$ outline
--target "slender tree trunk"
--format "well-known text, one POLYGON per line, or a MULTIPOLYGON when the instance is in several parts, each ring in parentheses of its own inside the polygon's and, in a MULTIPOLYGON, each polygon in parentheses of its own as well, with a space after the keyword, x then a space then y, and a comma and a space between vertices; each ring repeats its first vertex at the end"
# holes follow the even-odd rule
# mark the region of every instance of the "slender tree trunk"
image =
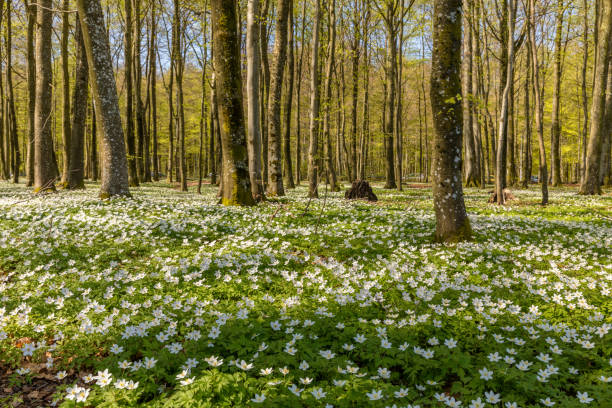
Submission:
POLYGON ((310 123, 309 136, 310 134, 308 157, 308 167, 309 197, 314 198, 318 198, 318 145, 320 97, 319 82, 319 38, 321 11, 320 0, 315 0, 314 20, 312 44, 311 69, 311 90, 310 113, 310 123))
MULTIPOLYGON (((65 188, 68 177, 70 154, 70 138, 71 134, 70 121, 70 81, 68 55, 68 40, 70 25, 70 13, 62 13, 61 55, 63 95, 62 96, 63 107, 62 112, 62 126, 63 154, 63 160, 61 185, 65 188)), ((69 0, 63 0, 62 6, 66 11, 69 7, 69 0)))
POLYGON ((538 59, 536 37, 536 23, 535 0, 529 0, 529 15, 528 19, 529 29, 529 39, 531 51, 531 56, 533 75, 535 114, 535 124, 538 135, 539 153, 540 179, 542 191, 542 205, 548 204, 548 179, 543 130, 543 103, 540 91, 540 73, 538 59))
POLYGON ((184 64, 182 39, 183 33, 181 24, 180 5, 180 0, 174 0, 173 31, 172 37, 173 47, 173 53, 175 57, 175 70, 177 90, 176 89, 177 112, 177 131, 179 146, 179 168, 181 191, 188 191, 187 184, 187 171, 186 162, 185 139, 184 95, 183 88, 184 64))
POLYGON ((133 81, 134 77, 133 68, 133 27, 132 4, 132 0, 124 0, 125 10, 125 34, 124 57, 125 61, 124 66, 124 71, 126 87, 126 104, 125 108, 126 114, 126 138, 128 154, 128 163, 129 185, 134 187, 139 185, 136 158, 136 149, 133 112, 134 114, 133 103, 134 98, 133 81))
POLYGON ((267 22, 270 0, 264 0, 263 8, 260 18, 260 30, 259 39, 262 73, 262 82, 260 85, 260 106, 261 110, 260 115, 261 119, 260 123, 262 150, 262 184, 264 191, 268 182, 268 150, 269 146, 268 141, 268 127, 269 113, 267 112, 269 101, 270 79, 270 70, 268 58, 268 29, 267 22))
POLYGON ((302 157, 301 112, 301 107, 300 100, 301 94, 302 74, 305 46, 305 30, 306 8, 307 2, 303 2, 302 18, 300 42, 300 54, 297 73, 296 96, 296 167, 296 175, 295 179, 296 185, 300 184, 302 177, 301 167, 302 163, 302 157))
POLYGON ((75 33, 76 59, 75 80, 72 103, 73 109, 70 141, 70 157, 69 161, 70 165, 65 187, 68 189, 78 189, 85 188, 84 181, 84 153, 83 146, 85 135, 88 101, 88 68, 87 57, 80 24, 77 18, 75 33))
POLYGON ((201 97, 200 118, 199 122, 200 130, 199 151, 198 182, 197 193, 201 195, 201 190, 203 178, 203 168, 207 166, 207 160, 203 156, 205 140, 204 135, 207 135, 207 117, 208 115, 206 107, 206 75, 207 53, 207 23, 206 14, 202 18, 202 62, 201 85, 202 90, 201 97))
POLYGON ((52 85, 53 81, 51 60, 52 44, 51 38, 52 32, 52 0, 40 0, 37 9, 36 40, 36 98, 35 121, 35 157, 34 188, 36 193, 41 193, 50 190, 54 191, 55 174, 52 161, 53 147, 50 121, 52 102, 52 85))
POLYGON ((581 73, 582 80, 581 85, 582 107, 583 113, 582 130, 581 134, 582 138, 581 163, 580 169, 581 169, 580 176, 581 184, 584 180, 584 176, 586 172, 586 150, 588 131, 589 114, 588 109, 587 78, 587 73, 589 49, 588 33, 589 31, 589 13, 588 0, 583 0, 583 7, 584 11, 583 20, 583 61, 581 73))
MULTIPOLYGON (((93 96, 92 98, 91 109, 91 167, 92 181, 98 181, 98 164, 97 141, 97 130, 96 111, 94 105, 95 105, 93 96)), ((90 70, 90 76, 91 74, 91 68, 90 70)))
POLYGON ((20 162, 21 162, 17 127, 17 120, 15 111, 14 94, 12 75, 13 64, 12 59, 12 16, 11 1, 7 1, 6 37, 7 59, 6 81, 7 91, 7 112, 8 116, 7 129, 7 136, 10 136, 11 145, 12 175, 12 182, 16 184, 19 180, 20 162))
POLYGON ((460 70, 461 66, 461 22, 462 0, 434 0, 433 40, 430 97, 434 119, 435 135, 435 143, 433 173, 433 186, 434 208, 436 216, 436 241, 445 242, 454 242, 471 238, 471 229, 463 198, 461 168, 462 132, 462 118, 461 101, 455 97, 461 94, 460 70))
POLYGON ((236 5, 235 0, 211 0, 212 22, 214 37, 214 61, 217 80, 219 107, 219 118, 220 124, 223 161, 222 170, 222 196, 221 200, 224 205, 250 205, 254 204, 249 178, 247 145, 242 100, 242 81, 240 69, 240 52, 237 28, 236 5))
POLYGON ((506 80, 501 102, 497 148, 496 159, 496 180, 495 189, 497 204, 501 205, 505 204, 503 191, 506 186, 506 150, 507 137, 509 129, 509 109, 512 87, 514 64, 514 30, 516 17, 515 4, 515 0, 507 0, 509 23, 507 24, 508 34, 508 38, 506 42, 508 47, 507 58, 507 66, 505 74, 506 80))
POLYGON ((395 18, 391 6, 388 6, 387 15, 385 26, 387 33, 387 48, 385 78, 387 91, 386 100, 384 132, 386 176, 384 188, 389 189, 397 188, 395 177, 394 150, 395 107, 396 91, 396 85, 395 72, 397 55, 396 32, 393 22, 395 18))
POLYGON ((159 167, 158 152, 157 116, 157 66, 156 62, 157 46, 156 38, 157 32, 156 11, 155 2, 152 2, 150 6, 151 10, 150 19, 151 17, 150 32, 149 59, 150 79, 150 101, 151 117, 152 139, 152 147, 153 181, 159 181, 160 171, 159 167))
MULTIPOLYGON (((293 92, 295 65, 294 56, 294 40, 293 29, 294 25, 293 10, 293 6, 291 6, 289 12, 288 37, 287 74, 284 113, 283 145, 284 181, 287 187, 291 189, 295 188, 293 177, 291 154, 291 118, 293 98, 293 92)), ((299 122, 297 126, 299 127, 299 122)))
POLYGON ((530 103, 531 81, 532 77, 531 72, 530 50, 527 50, 526 63, 526 76, 524 88, 524 102, 525 124, 523 147, 522 172, 521 188, 528 188, 531 177, 531 170, 529 166, 531 145, 531 137, 532 133, 531 128, 531 107, 530 103))
POLYGON ((248 0, 247 9, 247 92, 248 113, 247 115, 248 137, 249 172, 253 197, 257 202, 264 198, 264 194, 261 170, 261 156, 260 101, 260 77, 261 73, 260 56, 260 39, 259 8, 260 0, 248 0))
POLYGON ((26 186, 31 187, 34 182, 34 157, 35 113, 36 65, 34 46, 34 38, 36 18, 36 5, 30 0, 25 0, 25 5, 27 9, 27 32, 26 36, 27 76, 28 102, 28 139, 26 165, 26 186))
MULTIPOLYGON (((108 37, 104 24, 104 19, 102 10, 99 0, 77 0, 78 12, 90 71, 92 90, 95 101, 96 115, 102 128, 103 136, 101 141, 102 151, 102 175, 100 197, 105 198, 116 195, 130 195, 129 190, 127 160, 115 80, 112 67, 112 62, 108 37)), ((41 57, 36 59, 41 62, 41 57)), ((44 0, 46 4, 50 0, 44 0)), ((39 105, 37 99, 37 111, 39 105)))
POLYGON ((473 100, 474 96, 471 94, 472 90, 473 61, 472 54, 472 25, 469 19, 474 17, 471 15, 472 3, 470 0, 464 0, 464 8, 467 12, 469 17, 465 19, 464 25, 463 56, 462 64, 463 72, 462 80, 463 84, 463 96, 462 100, 463 116, 463 136, 465 143, 466 150, 465 157, 465 178, 466 186, 470 187, 477 186, 479 182, 477 157, 474 142, 473 127, 473 100))
POLYGON ((268 112, 269 118, 268 122, 269 126, 268 131, 268 172, 268 194, 272 196, 283 196, 284 192, 282 176, 281 145, 281 132, 282 130, 280 118, 281 114, 282 90, 284 70, 286 64, 287 48, 287 33, 289 8, 292 7, 292 0, 279 0, 278 5, 276 27, 274 53, 274 60, 271 73, 268 112))
POLYGON ((335 62, 336 22, 336 17, 335 9, 336 5, 335 0, 330 0, 329 4, 328 45, 328 58, 326 70, 325 86, 325 93, 323 125, 323 137, 325 137, 325 164, 327 176, 330 184, 331 191, 338 191, 336 175, 333 163, 333 156, 330 129, 330 111, 332 99, 332 88, 331 88, 333 72, 335 62))
POLYGON ((554 77, 552 109, 551 126, 551 158, 552 186, 558 186, 562 183, 561 176, 560 143, 560 128, 559 117, 561 78, 562 39, 563 23, 563 15, 564 11, 563 0, 557 0, 556 26, 555 41, 554 70, 554 77))

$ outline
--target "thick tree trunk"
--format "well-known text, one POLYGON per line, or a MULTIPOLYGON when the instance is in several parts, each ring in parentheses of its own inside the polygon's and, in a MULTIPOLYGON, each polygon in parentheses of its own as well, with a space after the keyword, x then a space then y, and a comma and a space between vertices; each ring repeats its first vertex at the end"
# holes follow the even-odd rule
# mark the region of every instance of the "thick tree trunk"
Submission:
POLYGON ((40 193, 50 190, 54 191, 55 171, 53 164, 53 144, 51 133, 51 122, 50 118, 52 105, 52 85, 53 81, 51 60, 52 44, 51 38, 52 32, 52 0, 40 0, 37 8, 36 49, 36 93, 35 126, 35 153, 34 192, 40 193))
POLYGON ((221 202, 225 205, 250 205, 254 204, 250 183, 248 167, 248 157, 242 99, 242 81, 240 69, 240 54, 236 15, 237 11, 234 0, 211 0, 212 22, 214 37, 214 59, 219 106, 219 120, 220 124, 223 161, 222 168, 222 193, 221 202))
POLYGON ((260 28, 259 40, 261 63, 262 71, 261 69, 260 100, 260 122, 262 153, 262 183, 263 191, 266 187, 268 182, 268 146, 268 127, 269 113, 267 112, 269 100, 270 80, 270 69, 268 57, 268 29, 267 22, 270 0, 264 0, 263 9, 259 18, 261 23, 260 28))
POLYGON ((281 148, 281 106, 283 78, 287 54, 287 33, 289 8, 292 7, 292 0, 279 0, 278 4, 274 51, 274 60, 271 72, 268 112, 269 118, 268 122, 269 126, 268 131, 268 188, 267 193, 271 196, 284 196, 284 191, 282 173, 281 148))
POLYGON ((461 102, 457 97, 461 92, 460 68, 461 64, 461 20, 462 4, 461 0, 434 0, 433 40, 430 97, 433 112, 435 132, 435 142, 433 172, 433 187, 434 207, 436 215, 436 240, 442 242, 454 242, 471 238, 471 229, 463 198, 461 168, 462 132, 462 117, 461 102))
POLYGON ((77 18, 75 33, 76 55, 76 62, 75 79, 72 102, 73 110, 70 141, 70 157, 69 161, 70 165, 65 186, 68 189, 77 189, 84 188, 84 152, 83 147, 85 135, 88 102, 88 65, 86 52, 79 21, 77 18))
POLYGON ((103 136, 101 140, 102 152, 102 172, 100 196, 104 198, 117 195, 130 195, 129 190, 127 160, 118 100, 117 91, 113 70, 108 35, 104 25, 104 18, 99 0, 77 0, 78 12, 90 71, 92 90, 95 101, 96 114, 103 132, 103 136))
POLYGON ((319 80, 319 38, 321 11, 320 0, 315 0, 314 22, 312 44, 311 69, 311 89, 310 112, 309 140, 308 161, 308 175, 309 191, 308 196, 314 198, 318 198, 318 144, 320 99, 319 80))
MULTIPOLYGON (((348 181, 351 183, 357 179, 357 135, 358 131, 357 124, 357 109, 359 82, 359 71, 360 49, 358 30, 359 30, 359 26, 358 22, 359 16, 355 15, 353 19, 353 23, 354 37, 351 44, 351 123, 350 153, 347 162, 347 167, 348 181)), ((354 14, 359 13, 359 10, 355 6, 354 14)))
POLYGON ((596 62, 593 89, 593 99, 591 109, 591 123, 586 158, 585 175, 580 188, 580 194, 594 195, 595 194, 601 194, 600 180, 601 160, 601 153, 604 137, 603 132, 605 128, 604 124, 606 105, 606 86, 608 78, 609 64, 610 55, 612 54, 610 48, 610 37, 612 30, 612 0, 602 0, 602 10, 601 23, 599 29, 598 58, 596 62))

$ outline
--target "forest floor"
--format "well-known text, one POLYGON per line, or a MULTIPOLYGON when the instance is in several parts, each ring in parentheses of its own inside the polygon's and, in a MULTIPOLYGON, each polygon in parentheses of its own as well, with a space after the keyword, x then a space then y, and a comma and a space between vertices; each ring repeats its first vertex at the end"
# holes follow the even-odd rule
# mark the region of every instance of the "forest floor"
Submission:
POLYGON ((430 188, 412 188, 402 192, 374 189, 380 202, 346 201, 339 192, 309 203, 304 186, 289 192, 289 196, 250 208, 228 208, 217 205, 216 188, 204 185, 204 195, 178 192, 165 183, 132 189, 133 199, 98 200, 96 186, 88 183, 87 190, 32 197, 30 189, 0 182, 0 406, 177 407, 493 407, 612 407, 612 196, 579 197, 574 189, 551 189, 550 206, 540 207, 538 187, 513 191, 517 199, 502 207, 487 203, 488 190, 466 189, 466 203, 474 232, 474 241, 451 246, 432 244, 434 220, 430 188))

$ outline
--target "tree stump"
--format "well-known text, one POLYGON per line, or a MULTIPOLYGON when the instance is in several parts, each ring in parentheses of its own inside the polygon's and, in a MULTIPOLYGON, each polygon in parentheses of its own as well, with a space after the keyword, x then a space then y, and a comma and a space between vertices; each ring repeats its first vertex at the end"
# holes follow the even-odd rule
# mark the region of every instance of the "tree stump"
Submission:
POLYGON ((345 199, 365 199, 368 201, 377 201, 378 199, 374 193, 370 185, 367 181, 363 180, 357 180, 352 183, 351 188, 345 192, 345 199))
MULTIPOLYGON (((503 193, 504 203, 508 201, 516 199, 515 198, 515 197, 510 190, 506 188, 507 189, 503 189, 503 193)), ((495 191, 490 191, 490 196, 488 202, 489 203, 496 203, 497 201, 497 195, 495 191)))

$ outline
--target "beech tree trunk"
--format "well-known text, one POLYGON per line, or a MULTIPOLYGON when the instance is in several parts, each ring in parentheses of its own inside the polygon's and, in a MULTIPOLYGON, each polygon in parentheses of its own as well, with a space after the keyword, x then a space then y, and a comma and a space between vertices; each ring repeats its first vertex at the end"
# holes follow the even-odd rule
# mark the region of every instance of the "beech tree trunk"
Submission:
POLYGON ((271 72, 268 112, 269 117, 268 124, 269 125, 268 132, 268 186, 267 193, 271 196, 284 196, 284 191, 282 173, 281 148, 281 105, 283 78, 287 54, 287 33, 289 8, 292 7, 292 0, 279 0, 278 5, 276 27, 274 53, 274 60, 271 72))
POLYGON ((529 40, 531 51, 531 58, 533 74, 535 114, 535 125, 538 136, 539 153, 540 179, 542 194, 542 205, 548 204, 548 174, 546 160, 546 154, 544 142, 543 127, 543 103, 540 91, 540 72, 538 60, 536 37, 536 23, 535 0, 529 0, 529 14, 528 18, 529 32, 529 40))
POLYGON ((433 114, 435 131, 435 141, 433 171, 433 186, 434 208, 436 216, 436 242, 455 242, 471 238, 471 229, 464 202, 462 187, 461 163, 462 137, 462 117, 461 102, 457 97, 461 92, 460 70, 461 66, 461 54, 462 0, 434 0, 433 40, 430 97, 433 114))
POLYGON ((51 45, 52 25, 52 0, 40 0, 37 8, 36 41, 36 75, 35 130, 34 163, 34 192, 39 193, 55 190, 55 168, 53 164, 53 144, 51 133, 52 123, 50 119, 52 104, 52 89, 53 83, 51 57, 52 49, 51 45))
POLYGON ((103 133, 101 140, 101 159, 102 173, 100 194, 101 198, 119 195, 129 195, 129 188, 127 160, 118 100, 117 91, 113 70, 108 36, 104 23, 104 17, 99 0, 77 0, 78 13, 82 30, 91 78, 92 92, 95 102, 96 115, 103 133))
MULTIPOLYGON (((61 186, 66 187, 70 165, 70 138, 71 134, 70 119, 70 81, 68 55, 68 40, 70 25, 70 13, 61 13, 62 19, 61 47, 62 89, 62 128, 63 156, 61 186)), ((63 0, 62 4, 62 8, 66 10, 69 8, 69 0, 63 0)))
POLYGON ((612 0, 602 0, 602 9, 601 24, 599 28, 598 56, 595 67, 595 75, 593 87, 593 98, 591 108, 591 123, 586 158, 585 175, 580 188, 580 194, 590 195, 601 194, 600 178, 602 145, 604 140, 606 101, 606 90, 608 77, 610 54, 612 54, 610 48, 610 38, 612 31, 612 0))
POLYGON ((259 37, 260 31, 259 16, 260 0, 248 0, 247 9, 247 43, 246 47, 247 57, 247 101, 248 115, 247 113, 248 139, 249 173, 250 177, 252 194, 256 201, 263 199, 264 195, 263 185, 261 171, 261 156, 260 101, 260 76, 261 72, 260 65, 260 41, 259 37))
POLYGON ((84 181, 84 152, 83 147, 85 135, 88 102, 88 68, 87 57, 80 24, 77 18, 75 33, 76 55, 76 62, 75 79, 72 102, 73 109, 70 142, 70 157, 69 161, 70 165, 65 186, 68 189, 76 189, 85 188, 84 181))
MULTIPOLYGON (((293 28, 294 24, 293 11, 293 6, 291 6, 289 12, 288 37, 287 74, 284 110, 283 144, 284 182, 286 187, 291 189, 295 187, 293 176, 291 153, 291 118, 293 98, 294 73, 295 69, 294 50, 294 41, 293 28)), ((299 123, 296 125, 299 127, 299 123)), ((298 102, 299 104, 299 95, 298 102)))
POLYGON ((560 140, 561 129, 559 121, 561 77, 562 42, 563 20, 564 7, 563 6, 563 0, 557 0, 556 24, 555 43, 554 68, 554 79, 551 124, 551 160, 552 186, 558 186, 562 183, 561 176, 560 140))
POLYGON ((31 187, 34 183, 34 153, 35 131, 35 103, 36 81, 36 66, 34 40, 36 17, 36 5, 30 0, 25 0, 27 16, 26 51, 27 63, 27 78, 28 100, 28 138, 26 164, 26 186, 31 187))
POLYGON ((234 0, 211 0, 211 13, 214 41, 214 59, 218 97, 219 118, 221 134, 222 154, 222 193, 221 202, 225 205, 253 205, 254 201, 251 190, 248 163, 248 156, 242 100, 242 84, 239 41, 237 27, 236 4, 234 0))
POLYGON ((309 191, 308 196, 314 198, 318 198, 318 146, 319 142, 318 138, 319 126, 320 95, 319 84, 319 39, 321 6, 320 4, 321 0, 315 0, 314 22, 313 29, 311 65, 311 89, 310 112, 309 140, 308 161, 308 175, 309 191))
POLYGON ((335 5, 335 0, 330 0, 329 7, 329 13, 328 36, 329 41, 328 48, 328 58, 326 70, 325 87, 325 95, 323 125, 323 134, 325 146, 325 164, 327 176, 330 184, 331 191, 338 191, 336 175, 333 163, 333 156, 330 129, 330 115, 332 92, 331 85, 334 65, 336 36, 335 5))

